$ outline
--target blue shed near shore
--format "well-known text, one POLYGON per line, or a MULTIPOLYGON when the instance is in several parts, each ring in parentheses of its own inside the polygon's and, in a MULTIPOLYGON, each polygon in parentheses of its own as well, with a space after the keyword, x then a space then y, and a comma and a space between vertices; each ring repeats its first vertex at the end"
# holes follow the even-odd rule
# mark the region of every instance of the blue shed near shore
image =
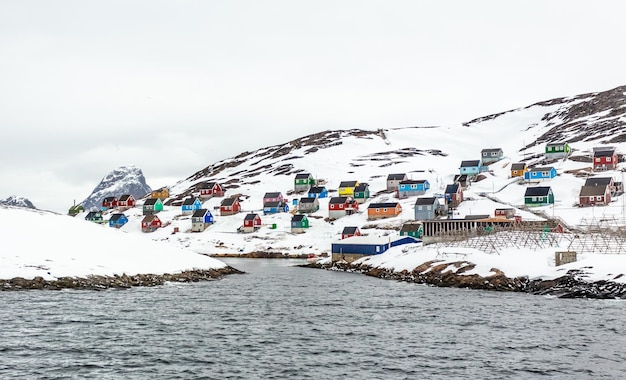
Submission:
POLYGON ((332 253, 332 261, 344 261, 351 262, 364 256, 381 254, 390 248, 406 244, 418 243, 422 241, 410 236, 384 236, 380 237, 364 236, 353 236, 332 243, 331 251, 332 253))

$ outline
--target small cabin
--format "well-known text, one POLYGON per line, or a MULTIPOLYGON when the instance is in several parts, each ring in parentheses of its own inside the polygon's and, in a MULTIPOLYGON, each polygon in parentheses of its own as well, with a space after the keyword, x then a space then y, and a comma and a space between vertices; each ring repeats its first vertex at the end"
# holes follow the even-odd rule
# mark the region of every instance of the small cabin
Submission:
POLYGON ((464 196, 461 184, 459 183, 455 183, 451 184, 447 184, 445 189, 444 194, 446 201, 449 205, 453 207, 457 207, 464 200, 464 196))
POLYGON ((225 194, 225 190, 222 185, 217 182, 213 181, 205 181, 196 185, 196 188, 199 193, 199 197, 202 199, 206 199, 214 197, 223 197, 225 194))
POLYGON ((328 191, 325 186, 312 186, 308 191, 308 197, 311 198, 327 198, 328 196, 328 191))
POLYGON ((355 226, 347 226, 343 228, 341 235, 341 239, 344 239, 353 236, 361 236, 361 232, 359 228, 355 226))
POLYGON ((528 172, 528 167, 526 163, 515 163, 511 164, 511 174, 510 172, 511 177, 524 177, 524 173, 528 172))
POLYGON ((239 200, 237 196, 232 196, 234 197, 227 198, 223 200, 220 205, 220 215, 222 216, 235 215, 241 211, 241 206, 239 200))
POLYGON ((198 199, 200 198, 188 198, 183 201, 181 208, 182 215, 191 215, 197 210, 202 209, 202 202, 198 199))
POLYGON ((537 168, 532 168, 524 173, 524 179, 529 181, 538 180, 542 180, 555 178, 557 175, 557 170, 553 167, 535 167, 537 168))
POLYGON ((264 205, 269 202, 277 202, 282 204, 287 202, 285 198, 283 196, 281 192, 268 192, 264 194, 263 199, 263 205, 264 205))
POLYGON ((462 161, 459 169, 461 175, 466 175, 470 176, 477 175, 481 172, 481 169, 482 165, 480 160, 465 160, 463 161, 462 161))
POLYGON ((582 186, 579 195, 579 204, 581 207, 588 206, 605 206, 609 204, 612 200, 610 188, 608 184, 598 184, 592 185, 582 186))
POLYGON ((149 198, 144 201, 144 203, 142 208, 143 212, 143 215, 149 215, 157 213, 161 211, 163 211, 163 203, 161 199, 159 198, 149 198))
POLYGON ((354 192, 354 198, 357 202, 361 204, 366 202, 370 197, 370 193, 369 186, 367 183, 361 183, 355 187, 354 192))
POLYGON ((302 213, 311 213, 315 212, 319 210, 319 202, 318 198, 312 197, 306 197, 299 200, 297 210, 302 213))
POLYGON ((81 205, 74 205, 69 208, 68 213, 69 216, 75 216, 80 213, 85 211, 83 206, 81 205))
POLYGON ((400 231, 400 236, 408 236, 416 238, 421 238, 423 234, 423 224, 419 222, 409 222, 403 224, 400 231))
POLYGON ((309 226, 309 220, 306 214, 297 214, 292 216, 291 223, 291 232, 294 233, 304 233, 307 228, 308 230, 309 226))
POLYGON ((397 191, 399 186, 400 182, 408 180, 406 173, 398 173, 394 174, 388 174, 386 181, 386 189, 389 191, 397 191))
POLYGON ((89 211, 85 217, 85 220, 88 221, 99 223, 102 223, 103 221, 103 217, 102 212, 98 211, 89 211))
POLYGON ((315 185, 315 180, 312 175, 313 174, 307 173, 297 173, 294 179, 294 191, 297 193, 307 191, 310 187, 315 185))
POLYGON ((405 199, 412 196, 416 196, 425 194, 430 188, 430 184, 428 180, 406 180, 400 182, 398 186, 397 195, 398 199, 405 199))
POLYGON ((263 207, 263 211, 264 215, 273 214, 284 212, 288 212, 289 208, 288 204, 282 202, 276 201, 272 201, 268 202, 265 202, 263 207))
POLYGON ((571 149, 567 142, 555 142, 553 143, 547 143, 545 147, 545 157, 547 160, 564 158, 570 155, 571 149))
POLYGON ((125 195, 121 195, 117 203, 118 209, 123 210, 129 209, 135 207, 136 201, 134 197, 130 194, 123 194, 125 195))
POLYGON ((244 218, 242 229, 242 231, 246 233, 250 233, 255 231, 261 228, 262 224, 262 221, 259 215, 255 213, 248 213, 244 218))
POLYGON ((157 215, 153 214, 149 215, 146 215, 143 219, 141 223, 142 232, 154 232, 156 229, 161 228, 162 224, 160 219, 159 219, 157 215))
POLYGON ((414 219, 419 221, 420 220, 431 220, 436 218, 438 214, 439 203, 436 197, 418 197, 414 205, 414 219))
POLYGON ((487 165, 498 161, 502 159, 503 157, 503 150, 500 148, 489 148, 487 149, 482 149, 481 152, 481 160, 484 165, 487 165))
POLYGON ((622 185, 618 182, 615 182, 612 177, 592 177, 585 180, 584 186, 593 186, 606 185, 609 187, 611 195, 614 196, 620 191, 623 191, 622 185))
POLYGON ((329 218, 336 219, 348 215, 352 215, 358 211, 359 203, 354 200, 350 197, 331 197, 328 206, 329 218))
POLYGON ((103 199, 102 204, 102 209, 105 210, 116 208, 118 205, 118 198, 114 196, 108 196, 103 199))
POLYGON ((122 213, 114 213, 116 214, 112 214, 109 220, 109 227, 116 228, 120 228, 128 222, 128 218, 122 213))
POLYGON ((202 232, 212 224, 214 223, 214 218, 210 210, 204 208, 200 208, 202 209, 195 210, 192 215, 191 220, 192 224, 191 231, 194 232, 202 232))
POLYGON ((399 202, 384 202, 382 203, 370 203, 367 210, 368 214, 368 220, 373 220, 394 217, 399 216, 402 212, 402 208, 399 202))
POLYGON ((158 198, 162 200, 162 201, 168 198, 169 198, 170 195, 169 188, 165 187, 158 189, 151 192, 150 198, 158 198))
POLYGON ((497 218, 514 219, 515 217, 515 209, 513 208, 496 208, 494 211, 494 217, 497 218))
POLYGON ((527 206, 546 206, 554 203, 554 196, 551 187, 547 186, 536 186, 534 187, 528 187, 525 192, 524 197, 524 204, 527 206))
POLYGON ((617 168, 618 160, 618 156, 615 147, 593 147, 593 171, 615 170, 617 168))
POLYGON ((341 181, 339 186, 338 189, 338 194, 339 196, 348 197, 354 197, 354 189, 359 185, 359 181, 341 181))

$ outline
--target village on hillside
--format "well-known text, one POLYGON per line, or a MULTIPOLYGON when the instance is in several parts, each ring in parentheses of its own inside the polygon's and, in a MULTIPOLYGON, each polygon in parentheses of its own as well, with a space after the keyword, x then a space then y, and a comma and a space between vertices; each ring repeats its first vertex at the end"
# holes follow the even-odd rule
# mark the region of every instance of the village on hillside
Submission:
MULTIPOLYGON (((316 178, 312 173, 301 170, 292 176, 293 187, 288 189, 266 188, 261 200, 229 189, 228 181, 200 180, 173 197, 167 187, 156 190, 138 200, 127 194, 105 197, 99 210, 85 210, 80 206, 71 206, 69 215, 128 232, 140 231, 148 234, 162 231, 158 240, 176 241, 186 246, 197 245, 191 235, 206 234, 205 241, 211 241, 202 251, 207 254, 242 253, 247 249, 230 246, 224 243, 224 236, 238 235, 241 241, 270 240, 271 233, 300 237, 294 240, 303 242, 297 247, 255 246, 254 250, 286 249, 308 253, 315 257, 330 256, 333 261, 353 261, 368 255, 380 254, 392 247, 417 243, 427 244, 456 242, 479 236, 495 236, 498 231, 523 231, 526 240, 544 241, 548 233, 564 233, 576 230, 565 219, 545 212, 557 202, 554 179, 564 173, 559 164, 571 159, 572 147, 566 142, 545 143, 545 154, 514 162, 506 161, 503 148, 484 148, 476 156, 461 160, 457 168, 449 168, 450 183, 431 183, 432 177, 415 178, 407 173, 391 172, 374 187, 369 181, 350 178, 316 178), (518 198, 524 201, 516 204, 502 202, 497 196, 506 190, 520 192, 518 198), (313 237, 314 243, 302 237, 316 230, 322 231, 313 237), (221 223, 219 232, 213 227, 221 223), (329 188, 329 182, 339 186, 329 188), (496 177, 500 188, 495 189, 496 177), (369 233, 373 230, 384 233, 369 233), (214 237, 218 232, 222 238, 214 237)), ((584 179, 584 184, 575 190, 578 194, 574 207, 605 208, 624 192, 623 183, 617 180, 619 157, 616 147, 598 146, 593 148, 588 167, 567 173, 584 179)), ((570 261, 574 259, 563 258, 562 264, 570 261)), ((262 182, 255 186, 269 186, 262 182)))

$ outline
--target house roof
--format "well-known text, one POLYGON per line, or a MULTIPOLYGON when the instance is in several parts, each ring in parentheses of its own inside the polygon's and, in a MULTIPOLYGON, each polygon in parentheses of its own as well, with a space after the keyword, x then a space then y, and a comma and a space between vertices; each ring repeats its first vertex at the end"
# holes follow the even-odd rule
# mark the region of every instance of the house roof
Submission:
POLYGON ((154 205, 158 202, 156 201, 160 201, 160 199, 159 198, 149 198, 145 200, 144 205, 154 205))
POLYGON ((458 175, 455 175, 454 180, 456 182, 463 182, 467 181, 467 177, 469 177, 465 174, 461 174, 463 175, 456 174, 458 175))
POLYGON ((329 201, 329 204, 342 204, 347 202, 348 198, 349 197, 331 197, 329 201))
POLYGON ((473 167, 480 166, 480 160, 465 160, 461 162, 461 167, 473 167))
POLYGON ((339 185, 339 187, 353 187, 357 186, 358 181, 341 181, 339 185))
POLYGON ((182 204, 183 206, 187 206, 192 205, 196 202, 197 198, 188 198, 184 200, 182 204))
POLYGON ((370 186, 366 183, 362 183, 355 187, 354 191, 357 192, 362 192, 368 189, 369 187, 370 186))
POLYGON ((404 181, 400 181, 399 184, 422 184, 429 181, 425 180, 402 180, 404 181))
POLYGON ((606 185, 608 185, 613 181, 613 177, 593 177, 591 178, 587 178, 584 184, 584 186, 606 185))
POLYGON ((202 208, 202 209, 195 210, 192 215, 192 217, 204 217, 207 213, 210 214, 210 211, 207 209, 202 208))
POLYGON ((151 215, 147 215, 142 219, 142 223, 151 223, 154 219, 159 220, 159 219, 156 215, 152 214, 151 215))
POLYGON ((548 147, 559 146, 563 146, 567 144, 567 142, 555 142, 551 143, 547 143, 546 146, 548 147))
POLYGON ((198 184, 197 188, 200 189, 209 189, 213 188, 216 184, 216 182, 214 181, 206 181, 198 184))
POLYGON ((268 201, 270 202, 265 202, 264 207, 265 208, 270 208, 279 207, 281 204, 281 202, 277 201, 268 201))
POLYGON ((445 192, 445 194, 457 193, 460 187, 460 184, 458 183, 453 183, 455 184, 450 184, 446 185, 445 192))
POLYGON ((123 217, 125 217, 126 216, 122 213, 114 213, 116 214, 112 214, 109 220, 112 221, 117 221, 123 217))
POLYGON ((358 232, 359 228, 355 226, 345 226, 342 231, 342 235, 352 235, 358 232))
POLYGON ((404 223, 400 231, 403 232, 416 232, 422 227, 422 223, 411 222, 411 223, 404 223))
POLYGON ((487 149, 482 149, 481 152, 482 153, 500 152, 502 152, 502 149, 500 148, 485 148, 487 149))
POLYGON ((105 197, 104 200, 104 202, 111 202, 117 199, 117 197, 113 196, 108 196, 110 197, 105 197))
POLYGON ((525 192, 525 196, 547 196, 551 192, 551 188, 548 186, 537 186, 533 187, 528 187, 525 192))
POLYGON ((293 222, 300 222, 307 219, 307 216, 304 214, 294 214, 291 220, 293 222))
POLYGON ((418 197, 416 200, 415 205, 432 205, 436 203, 437 202, 437 198, 435 197, 418 197))
POLYGON ((475 220, 490 219, 490 215, 488 214, 474 214, 470 215, 467 215, 463 218, 466 220, 475 220))
POLYGON ((265 199, 270 198, 277 198, 282 197, 282 196, 281 192, 266 192, 263 198, 265 199))
POLYGON ((295 179, 305 179, 312 178, 312 175, 309 173, 298 173, 297 175, 296 173, 295 179))
POLYGON ((610 157, 614 155, 615 154, 615 150, 614 148, 610 150, 601 150, 595 151, 594 149, 594 153, 593 156, 596 157, 610 157))
POLYGON ((317 202, 317 198, 313 197, 302 197, 299 202, 302 203, 315 203, 316 200, 317 202))
POLYGON ((529 169, 530 172, 547 172, 551 171, 555 169, 554 167, 537 167, 529 169))
POLYGON ((383 202, 381 203, 370 203, 368 207, 368 209, 379 208, 394 208, 398 206, 400 204, 397 202, 383 202))
POLYGON ((388 174, 387 179, 388 180, 402 180, 406 178, 406 173, 397 173, 395 174, 388 174))
POLYGON ((607 193, 607 186, 609 185, 604 184, 602 185, 594 185, 582 186, 580 191, 579 196, 583 197, 592 196, 599 196, 603 195, 607 193))
POLYGON ((248 221, 256 219, 257 217, 260 218, 258 214, 254 213, 249 213, 245 215, 244 220, 248 221))
POLYGON ((511 170, 524 170, 527 166, 527 164, 525 163, 513 163, 511 166, 511 170))
POLYGON ((326 188, 323 186, 311 186, 308 192, 317 194, 326 191, 326 188))
POLYGON ((226 198, 222 200, 220 205, 223 206, 232 206, 237 203, 238 203, 238 198, 236 197, 229 197, 231 198, 226 198))
POLYGON ((99 211, 92 211, 88 212, 88 213, 85 218, 92 218, 97 216, 101 216, 101 212, 99 211))

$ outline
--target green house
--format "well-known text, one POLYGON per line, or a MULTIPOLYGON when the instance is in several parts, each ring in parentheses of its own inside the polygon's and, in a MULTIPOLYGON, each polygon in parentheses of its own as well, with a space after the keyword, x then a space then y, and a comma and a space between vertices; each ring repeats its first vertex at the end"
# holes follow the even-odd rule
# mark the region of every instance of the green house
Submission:
POLYGON ((370 198, 370 192, 369 187, 367 183, 361 183, 355 187, 354 192, 354 199, 359 203, 363 203, 368 199, 370 198))
POLYGON ((308 217, 304 214, 297 214, 292 217, 291 222, 291 232, 294 233, 301 233, 305 232, 305 230, 309 228, 309 222, 308 217))
POLYGON ((567 142, 557 142, 555 143, 550 143, 546 144, 545 151, 545 158, 549 159, 554 158, 560 158, 569 156, 571 149, 567 142))
POLYGON ((408 223, 404 223, 400 231, 400 236, 410 236, 416 238, 421 238, 423 234, 423 227, 422 223, 416 222, 412 222, 408 223))
POLYGON ((550 186, 537 186, 535 187, 527 187, 524 197, 524 204, 527 206, 544 206, 554 204, 554 196, 550 186))
POLYGON ((75 216, 80 213, 85 211, 83 206, 81 205, 74 205, 69 208, 68 215, 73 216, 75 216))
POLYGON ((99 211, 91 211, 85 216, 85 220, 88 221, 99 223, 104 223, 102 213, 99 211))
POLYGON ((163 203, 161 199, 159 198, 149 198, 144 202, 143 207, 143 215, 149 215, 157 213, 161 211, 163 211, 163 203))
POLYGON ((294 191, 297 192, 307 191, 310 187, 315 185, 315 180, 311 174, 309 173, 299 173, 295 175, 294 184, 294 191))

